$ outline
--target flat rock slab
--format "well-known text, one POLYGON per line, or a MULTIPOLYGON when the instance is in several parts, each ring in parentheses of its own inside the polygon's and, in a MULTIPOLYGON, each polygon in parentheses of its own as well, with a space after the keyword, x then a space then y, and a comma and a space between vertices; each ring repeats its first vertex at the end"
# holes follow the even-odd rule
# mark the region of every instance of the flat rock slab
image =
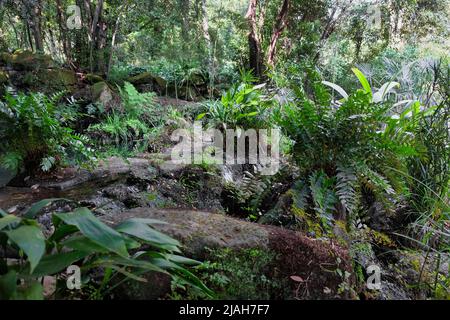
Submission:
POLYGON ((188 210, 136 208, 112 217, 102 217, 103 221, 111 225, 115 225, 129 218, 148 218, 161 220, 168 223, 154 226, 159 230, 179 240, 184 246, 184 252, 189 256, 199 259, 205 259, 208 255, 208 248, 228 248, 235 249, 256 248, 274 252, 277 256, 274 262, 274 273, 280 278, 288 279, 292 276, 300 276, 305 283, 296 283, 292 281, 293 291, 300 285, 305 299, 318 299, 346 298, 345 294, 338 294, 338 287, 345 281, 351 282, 353 277, 344 280, 338 273, 351 272, 352 268, 347 250, 329 242, 309 238, 297 232, 277 227, 261 225, 240 220, 224 215, 198 211, 188 210))
POLYGON ((42 179, 30 181, 27 182, 28 185, 38 184, 42 188, 58 190, 68 190, 90 181, 95 181, 110 182, 116 180, 121 177, 128 175, 132 173, 141 176, 148 174, 148 168, 151 167, 151 161, 147 159, 134 158, 124 159, 116 157, 111 158, 100 162, 97 167, 92 170, 80 169, 71 167, 62 169, 55 173, 51 179, 42 179))

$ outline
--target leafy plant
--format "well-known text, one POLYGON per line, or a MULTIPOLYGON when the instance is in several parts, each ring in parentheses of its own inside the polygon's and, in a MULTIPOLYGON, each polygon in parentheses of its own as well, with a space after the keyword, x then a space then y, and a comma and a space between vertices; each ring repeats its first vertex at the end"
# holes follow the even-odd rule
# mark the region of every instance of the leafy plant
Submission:
POLYGON ((154 129, 162 125, 162 121, 160 117, 156 116, 155 112, 154 93, 139 93, 132 84, 125 82, 123 88, 119 88, 122 102, 123 110, 112 110, 101 123, 91 125, 87 130, 105 145, 113 144, 117 147, 122 147, 126 149, 133 149, 142 150, 147 147, 149 138, 154 129))
POLYGON ((7 93, 0 105, 0 134, 1 138, 0 149, 1 154, 0 165, 15 172, 23 167, 29 171, 34 171, 39 168, 43 171, 48 171, 57 164, 75 163, 81 165, 92 164, 95 159, 93 150, 88 147, 89 141, 87 137, 77 133, 68 126, 68 122, 76 118, 75 112, 61 112, 69 108, 56 104, 62 98, 62 93, 48 97, 40 93, 22 94, 14 95, 7 93))
POLYGON ((407 172, 406 159, 420 154, 421 143, 414 138, 414 132, 418 120, 433 113, 434 109, 422 110, 418 102, 412 104, 400 115, 393 114, 392 109, 393 104, 385 101, 386 92, 390 91, 398 84, 392 83, 384 85, 378 92, 374 93, 367 80, 359 70, 353 69, 361 83, 363 88, 349 95, 337 85, 324 83, 342 94, 344 99, 333 104, 328 93, 318 77, 311 85, 311 91, 308 95, 303 88, 298 86, 293 87, 294 98, 284 105, 279 106, 274 112, 274 120, 294 143, 292 151, 304 179, 297 188, 295 206, 303 213, 315 214, 320 218, 322 227, 328 230, 333 215, 341 218, 357 216, 364 195, 371 194, 385 205, 386 209, 393 209, 394 205, 401 195, 408 194, 408 189, 404 177, 397 172, 407 172))
POLYGON ((207 112, 200 114, 196 120, 201 120, 206 116, 214 127, 220 126, 224 128, 233 128, 238 127, 255 129, 268 126, 264 119, 264 113, 270 105, 270 101, 264 98, 262 90, 266 84, 255 85, 251 84, 254 80, 250 73, 243 73, 241 76, 241 82, 234 85, 222 95, 221 99, 217 101, 212 101, 206 104, 207 112))
POLYGON ((129 219, 112 228, 104 224, 86 208, 79 208, 70 213, 53 213, 52 218, 54 229, 46 238, 40 226, 34 218, 43 208, 56 199, 39 201, 27 211, 22 218, 0 211, 0 236, 3 252, 8 254, 0 259, 0 299, 43 299, 43 288, 40 280, 47 276, 61 277, 70 265, 79 265, 84 280, 94 270, 103 269, 103 279, 100 284, 96 284, 100 293, 105 294, 114 287, 108 286, 121 275, 125 278, 118 283, 128 280, 146 281, 140 276, 147 272, 159 272, 168 274, 196 287, 208 297, 213 293, 207 288, 189 271, 183 266, 199 264, 198 262, 181 256, 179 242, 153 228, 154 225, 162 222, 150 219, 129 219), (8 259, 12 256, 18 258, 8 259))

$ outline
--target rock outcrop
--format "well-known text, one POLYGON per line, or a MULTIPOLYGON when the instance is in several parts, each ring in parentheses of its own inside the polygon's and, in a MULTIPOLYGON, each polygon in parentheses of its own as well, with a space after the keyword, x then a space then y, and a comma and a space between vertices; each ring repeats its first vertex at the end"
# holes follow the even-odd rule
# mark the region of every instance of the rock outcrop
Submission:
MULTIPOLYGON (((111 225, 117 224, 124 220, 131 218, 148 218, 161 220, 167 223, 155 227, 159 230, 179 240, 184 246, 184 252, 190 256, 199 259, 208 259, 208 248, 229 248, 235 250, 250 248, 256 248, 266 251, 274 252, 275 256, 272 267, 272 276, 286 281, 292 276, 300 277, 305 282, 299 283, 291 280, 293 293, 300 286, 304 295, 297 298, 312 299, 319 299, 348 298, 345 293, 338 292, 340 285, 346 281, 352 281, 351 277, 346 280, 341 278, 340 273, 351 273, 351 264, 349 256, 346 250, 333 243, 310 238, 290 230, 271 226, 265 226, 232 218, 225 215, 189 210, 136 208, 114 216, 102 216, 103 221, 111 225)), ((150 285, 155 287, 155 283, 167 286, 171 284, 163 281, 153 281, 150 285)), ((164 292, 159 288, 154 288, 158 292, 164 292)), ((141 292, 147 292, 144 288, 141 292)))

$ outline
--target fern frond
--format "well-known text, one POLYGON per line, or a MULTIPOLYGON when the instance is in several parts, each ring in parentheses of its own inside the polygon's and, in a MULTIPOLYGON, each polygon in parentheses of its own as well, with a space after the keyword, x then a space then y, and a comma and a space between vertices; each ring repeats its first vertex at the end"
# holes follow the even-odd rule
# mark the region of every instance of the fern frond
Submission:
POLYGON ((358 206, 359 199, 356 190, 358 181, 353 169, 345 167, 338 165, 337 170, 337 175, 336 194, 343 207, 344 207, 347 213, 352 214, 355 212, 358 206))

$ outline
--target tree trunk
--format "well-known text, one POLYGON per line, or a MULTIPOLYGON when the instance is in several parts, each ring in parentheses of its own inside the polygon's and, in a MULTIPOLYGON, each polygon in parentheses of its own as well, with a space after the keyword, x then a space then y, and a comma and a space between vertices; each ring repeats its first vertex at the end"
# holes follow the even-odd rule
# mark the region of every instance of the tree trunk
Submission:
POLYGON ((36 51, 43 51, 44 49, 41 26, 41 4, 39 0, 35 3, 31 2, 24 3, 26 10, 28 11, 29 25, 34 41, 36 51))
POLYGON ((287 21, 289 9, 289 0, 284 0, 281 8, 278 14, 270 42, 268 51, 267 64, 273 68, 275 63, 276 45, 278 40, 283 31, 287 25, 287 21))
POLYGON ((213 46, 210 35, 209 30, 209 24, 207 11, 206 4, 206 0, 202 0, 202 29, 208 52, 208 70, 210 81, 210 88, 212 88, 214 81, 214 63, 213 46))
MULTIPOLYGON (((94 13, 93 12, 89 33, 90 46, 89 51, 89 60, 90 68, 91 72, 97 72, 101 73, 106 74, 107 70, 105 58, 106 38, 106 31, 107 27, 105 22, 101 21, 104 3, 104 0, 98 0, 94 13)), ((85 1, 87 11, 91 11, 90 3, 85 1)))
POLYGON ((258 0, 250 0, 248 10, 246 16, 249 25, 250 31, 248 36, 249 48, 249 65, 253 72, 255 77, 261 78, 263 73, 263 64, 261 42, 257 22, 256 15, 258 0))

